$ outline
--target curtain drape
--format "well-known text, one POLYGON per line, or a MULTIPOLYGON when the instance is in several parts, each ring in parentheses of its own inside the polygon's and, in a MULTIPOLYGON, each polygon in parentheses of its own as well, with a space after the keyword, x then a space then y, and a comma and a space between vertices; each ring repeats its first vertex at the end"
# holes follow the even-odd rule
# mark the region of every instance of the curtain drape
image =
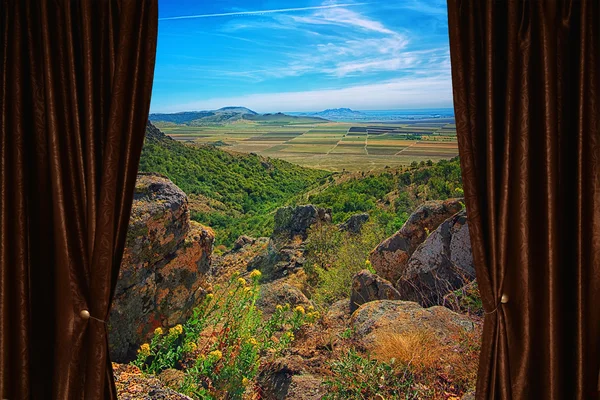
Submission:
POLYGON ((477 388, 477 399, 591 399, 596 397, 600 364, 600 83, 600 4, 597 0, 503 1, 448 0, 450 43, 455 112, 466 205, 478 282, 486 312, 477 388))
POLYGON ((116 397, 108 353, 106 321, 122 255, 138 165, 149 108, 156 50, 158 11, 157 0, 132 1, 126 0, 2 0, 0 7, 0 392, 0 399, 95 399, 116 397))

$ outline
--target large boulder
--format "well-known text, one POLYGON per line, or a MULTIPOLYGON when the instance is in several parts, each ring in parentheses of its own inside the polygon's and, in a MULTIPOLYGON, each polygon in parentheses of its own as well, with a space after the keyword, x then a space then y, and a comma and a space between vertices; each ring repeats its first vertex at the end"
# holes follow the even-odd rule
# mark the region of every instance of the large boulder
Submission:
POLYGON ((443 304, 445 296, 450 292, 460 288, 475 278, 475 272, 471 250, 466 211, 463 210, 445 221, 414 251, 396 285, 402 299, 415 301, 424 306, 439 305, 443 304))
POLYGON ((350 312, 354 312, 359 306, 365 303, 378 300, 398 300, 401 298, 399 293, 390 282, 366 270, 362 270, 354 276, 352 285, 350 301, 350 312))
POLYGON ((351 216, 343 223, 339 225, 339 230, 345 231, 356 234, 360 233, 363 226, 369 219, 369 214, 365 213, 356 214, 351 216))
POLYGON ((418 332, 428 332, 438 337, 445 337, 457 332, 474 330, 475 326, 474 322, 467 316, 453 312, 447 308, 440 306, 425 308, 414 302, 404 301, 381 300, 365 303, 354 312, 351 319, 352 326, 355 330, 356 337, 366 349, 371 349, 387 337, 391 335, 400 335, 418 332))
POLYGON ((306 239, 309 230, 311 226, 317 223, 327 223, 331 222, 331 209, 320 208, 313 205, 301 205, 303 206, 289 207, 291 206, 279 208, 274 215, 274 228, 272 237, 277 240, 292 239, 299 236, 302 240, 306 239))
POLYGON ((461 199, 450 199, 443 201, 434 201, 428 202, 420 206, 409 218, 399 231, 378 245, 370 254, 370 261, 377 274, 386 279, 392 282, 396 282, 403 274, 406 265, 411 255, 426 238, 432 232, 444 221, 462 209, 461 199))
POLYGON ((171 326, 185 321, 202 297, 204 277, 210 266, 214 235, 210 229, 190 220, 186 195, 167 178, 156 174, 140 174, 137 179, 126 244, 109 321, 111 359, 121 362, 132 360, 140 344, 148 340, 153 330, 159 326, 171 326))

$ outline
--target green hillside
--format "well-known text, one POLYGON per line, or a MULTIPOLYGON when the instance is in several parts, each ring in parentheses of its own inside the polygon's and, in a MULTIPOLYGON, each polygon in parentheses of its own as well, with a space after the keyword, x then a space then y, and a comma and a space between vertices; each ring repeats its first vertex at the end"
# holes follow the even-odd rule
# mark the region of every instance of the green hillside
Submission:
POLYGON ((192 213, 192 218, 215 229, 218 243, 229 245, 241 234, 256 235, 269 235, 272 222, 271 212, 292 198, 325 181, 329 172, 301 167, 281 160, 266 158, 251 154, 231 153, 212 146, 195 146, 187 145, 169 138, 149 123, 139 168, 140 172, 156 172, 164 174, 190 196, 192 213))

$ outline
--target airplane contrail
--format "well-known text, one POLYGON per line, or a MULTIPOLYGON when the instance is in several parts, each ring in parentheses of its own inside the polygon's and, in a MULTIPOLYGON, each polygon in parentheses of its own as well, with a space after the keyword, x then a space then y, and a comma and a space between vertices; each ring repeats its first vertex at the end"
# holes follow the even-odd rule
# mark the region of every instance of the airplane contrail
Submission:
POLYGON ((206 14, 195 15, 179 16, 167 17, 159 18, 159 20, 167 20, 190 19, 198 18, 219 17, 225 16, 248 15, 275 13, 288 12, 309 10, 326 9, 334 8, 355 6, 369 4, 364 2, 362 3, 340 4, 317 6, 294 8, 278 9, 255 11, 230 12, 228 13, 206 14))

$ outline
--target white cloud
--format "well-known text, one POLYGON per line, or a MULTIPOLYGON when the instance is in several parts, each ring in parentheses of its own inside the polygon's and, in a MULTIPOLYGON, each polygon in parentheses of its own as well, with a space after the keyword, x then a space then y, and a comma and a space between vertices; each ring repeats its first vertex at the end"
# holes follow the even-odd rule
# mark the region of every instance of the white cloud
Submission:
POLYGON ((329 108, 340 107, 348 107, 361 110, 373 109, 408 108, 441 107, 452 107, 452 100, 451 79, 449 74, 432 77, 415 77, 396 79, 380 83, 368 85, 362 85, 339 89, 332 89, 298 92, 267 93, 223 98, 216 98, 187 103, 153 107, 152 112, 175 112, 185 110, 202 110, 215 109, 233 104, 245 106, 260 112, 313 111, 329 108))

